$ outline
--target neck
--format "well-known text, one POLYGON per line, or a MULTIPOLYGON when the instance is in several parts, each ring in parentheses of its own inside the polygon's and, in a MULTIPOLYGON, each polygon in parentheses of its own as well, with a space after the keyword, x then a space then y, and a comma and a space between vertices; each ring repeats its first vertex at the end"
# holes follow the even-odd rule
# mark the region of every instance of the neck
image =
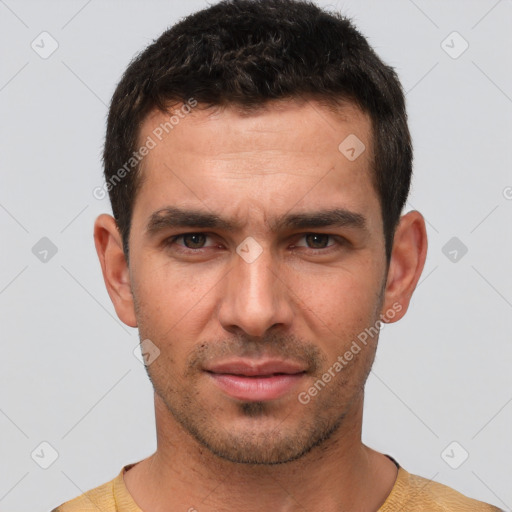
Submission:
POLYGON ((244 510, 257 512, 271 510, 286 511, 298 509, 338 511, 345 510, 376 511, 391 491, 397 475, 397 468, 391 460, 362 444, 361 439, 363 396, 350 410, 337 430, 326 440, 299 459, 287 463, 271 465, 234 463, 217 456, 201 445, 175 421, 159 397, 155 394, 155 406, 157 430, 157 451, 151 456, 137 464, 125 474, 125 483, 136 504, 146 512, 158 512, 171 509, 207 512, 244 510))

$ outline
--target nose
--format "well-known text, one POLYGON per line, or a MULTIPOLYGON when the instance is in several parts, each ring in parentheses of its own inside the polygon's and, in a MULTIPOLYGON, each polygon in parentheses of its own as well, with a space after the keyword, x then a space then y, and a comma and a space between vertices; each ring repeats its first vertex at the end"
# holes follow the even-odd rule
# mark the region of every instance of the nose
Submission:
POLYGON ((219 311, 219 320, 224 329, 230 332, 242 330, 249 336, 262 337, 270 328, 278 326, 286 329, 291 323, 293 317, 292 300, 293 294, 287 284, 286 279, 279 267, 279 262, 277 262, 269 249, 264 249, 254 261, 249 261, 235 253, 233 265, 226 276, 224 283, 222 302, 219 311))

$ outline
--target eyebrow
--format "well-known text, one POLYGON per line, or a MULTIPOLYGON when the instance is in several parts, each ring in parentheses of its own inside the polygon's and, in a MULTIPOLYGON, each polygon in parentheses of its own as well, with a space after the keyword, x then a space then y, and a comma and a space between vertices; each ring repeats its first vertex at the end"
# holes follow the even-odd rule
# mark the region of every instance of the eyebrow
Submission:
MULTIPOLYGON (((166 207, 155 212, 150 216, 146 228, 146 233, 151 236, 165 229, 176 228, 201 228, 218 229, 228 231, 241 230, 242 224, 223 218, 217 214, 199 210, 174 207, 166 207)), ((354 228, 364 231, 368 231, 367 223, 365 217, 359 213, 340 208, 284 215, 273 220, 267 224, 272 232, 287 229, 304 229, 326 227, 345 227, 354 228)))

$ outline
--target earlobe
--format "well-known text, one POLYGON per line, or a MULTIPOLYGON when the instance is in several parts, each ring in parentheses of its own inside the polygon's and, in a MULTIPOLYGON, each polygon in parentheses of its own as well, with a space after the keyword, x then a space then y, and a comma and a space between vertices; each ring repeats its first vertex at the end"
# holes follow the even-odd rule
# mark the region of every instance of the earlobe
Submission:
POLYGON ((115 220, 111 215, 103 214, 96 219, 94 227, 94 237, 95 245, 101 266, 104 280, 107 290, 112 301, 118 317, 127 325, 131 327, 137 327, 133 298, 131 287, 129 270, 123 250, 122 239, 116 224, 115 220))
POLYGON ((390 323, 397 321, 404 316, 408 308, 413 293, 416 287, 424 267, 427 250, 427 237, 424 217, 417 211, 412 211, 402 216, 395 232, 392 254, 389 266, 381 316, 385 322, 390 323), (391 310, 395 311, 392 316, 385 313, 391 310))

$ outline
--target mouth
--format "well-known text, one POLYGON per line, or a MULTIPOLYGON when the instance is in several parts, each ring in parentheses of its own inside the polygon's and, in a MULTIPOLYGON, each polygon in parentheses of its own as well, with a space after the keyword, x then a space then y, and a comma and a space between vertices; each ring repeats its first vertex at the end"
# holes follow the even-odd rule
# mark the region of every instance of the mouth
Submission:
POLYGON ((265 375, 250 376, 207 372, 211 377, 214 383, 224 392, 234 398, 247 401, 263 401, 274 400, 283 396, 291 392, 303 378, 306 372, 291 374, 280 373, 265 375))

